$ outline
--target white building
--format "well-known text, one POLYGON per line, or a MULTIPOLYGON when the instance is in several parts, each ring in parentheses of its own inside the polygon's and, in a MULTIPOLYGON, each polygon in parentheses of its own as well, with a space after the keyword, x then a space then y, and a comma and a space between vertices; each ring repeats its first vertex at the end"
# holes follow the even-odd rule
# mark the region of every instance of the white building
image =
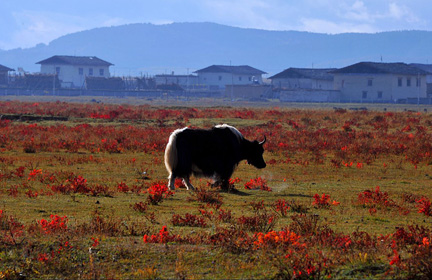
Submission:
POLYGON ((262 75, 267 73, 262 71, 246 65, 240 66, 213 65, 206 68, 195 71, 194 73, 197 73, 199 82, 200 84, 204 85, 210 89, 213 90, 225 89, 226 85, 243 85, 258 84, 262 84, 262 75))
POLYGON ((432 64, 423 64, 413 63, 409 65, 423 70, 429 73, 426 76, 427 94, 428 98, 432 97, 432 64))
POLYGON ((430 74, 421 69, 402 63, 387 63, 365 62, 361 62, 331 72, 334 76, 334 89, 340 91, 341 95, 341 101, 346 102, 394 102, 400 100, 416 98, 427 98, 426 77, 430 74))
POLYGON ((53 56, 49 58, 38 62, 35 64, 41 64, 41 68, 40 72, 43 74, 57 74, 62 87, 71 88, 81 88, 85 86, 85 80, 86 76, 93 77, 98 77, 109 78, 110 76, 109 67, 113 64, 93 56, 53 56))

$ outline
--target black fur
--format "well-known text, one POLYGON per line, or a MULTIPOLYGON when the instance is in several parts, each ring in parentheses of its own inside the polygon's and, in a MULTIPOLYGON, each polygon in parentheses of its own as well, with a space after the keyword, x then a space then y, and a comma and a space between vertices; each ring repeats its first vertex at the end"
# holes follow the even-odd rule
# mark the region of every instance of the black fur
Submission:
POLYGON ((235 128, 228 126, 219 126, 208 130, 202 129, 185 129, 179 132, 175 136, 175 142, 177 154, 177 161, 176 165, 171 167, 172 171, 171 178, 182 178, 188 181, 191 175, 198 177, 212 177, 216 179, 216 183, 223 188, 227 188, 229 180, 239 162, 246 159, 250 164, 258 168, 265 168, 266 164, 262 156, 264 151, 263 144, 256 141, 250 141, 244 138, 235 128))

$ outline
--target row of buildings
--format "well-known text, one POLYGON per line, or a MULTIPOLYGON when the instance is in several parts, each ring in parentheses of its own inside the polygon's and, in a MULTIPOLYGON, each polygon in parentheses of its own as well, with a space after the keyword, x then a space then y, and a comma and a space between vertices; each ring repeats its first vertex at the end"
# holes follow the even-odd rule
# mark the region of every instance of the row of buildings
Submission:
POLYGON ((11 75, 15 70, 0 64, 0 88, 26 87, 30 89, 59 90, 63 89, 76 90, 146 91, 169 91, 194 93, 198 95, 207 92, 213 92, 232 99, 255 99, 278 98, 282 101, 319 102, 377 102, 381 103, 406 102, 413 102, 430 103, 432 96, 432 65, 421 64, 361 62, 338 69, 334 68, 317 69, 297 68, 289 68, 268 78, 264 81, 263 76, 266 72, 246 65, 240 66, 213 65, 196 71, 190 75, 163 74, 152 77, 111 77, 109 68, 114 64, 93 56, 86 57, 80 56, 54 56, 36 63, 41 65, 39 74, 11 75))

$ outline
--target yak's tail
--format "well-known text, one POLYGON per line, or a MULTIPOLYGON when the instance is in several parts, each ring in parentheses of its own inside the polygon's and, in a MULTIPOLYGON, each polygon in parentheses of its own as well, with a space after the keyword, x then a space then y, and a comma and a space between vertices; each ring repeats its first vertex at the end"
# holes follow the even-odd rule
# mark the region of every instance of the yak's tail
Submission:
POLYGON ((167 145, 165 151, 164 159, 166 168, 170 175, 171 176, 172 171, 176 168, 178 161, 177 149, 176 140, 177 134, 184 130, 185 129, 177 129, 170 135, 168 144, 167 145))

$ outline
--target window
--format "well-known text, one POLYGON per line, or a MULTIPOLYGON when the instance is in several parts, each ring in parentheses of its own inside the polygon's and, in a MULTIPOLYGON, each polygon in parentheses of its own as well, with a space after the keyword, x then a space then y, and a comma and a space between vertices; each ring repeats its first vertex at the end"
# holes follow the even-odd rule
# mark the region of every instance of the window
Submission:
POLYGON ((362 94, 362 98, 365 99, 367 98, 367 91, 363 91, 362 94))
POLYGON ((367 85, 370 86, 372 86, 373 82, 373 80, 372 79, 368 79, 367 85))
POLYGON ((60 67, 56 67, 55 69, 55 73, 58 74, 60 73, 60 67))
POLYGON ((416 86, 419 87, 421 83, 421 78, 416 78, 416 86))
POLYGON ((100 76, 104 76, 104 69, 99 69, 99 74, 100 76))
POLYGON ((93 68, 89 68, 89 76, 93 76, 93 68))
POLYGON ((83 68, 80 68, 78 69, 79 75, 83 75, 84 71, 83 72, 83 68))
POLYGON ((402 87, 402 78, 398 78, 398 86, 401 87, 402 87))
POLYGON ((252 77, 247 78, 250 80, 248 81, 252 81, 252 77))
POLYGON ((242 77, 238 77, 238 80, 241 81, 242 81, 242 77))
POLYGON ((383 92, 382 91, 378 91, 377 96, 378 99, 382 99, 383 95, 383 92))
POLYGON ((406 83, 408 88, 409 87, 411 86, 411 79, 409 78, 408 77, 406 83))
POLYGON ((221 81, 222 80, 222 76, 218 76, 218 80, 221 81))

